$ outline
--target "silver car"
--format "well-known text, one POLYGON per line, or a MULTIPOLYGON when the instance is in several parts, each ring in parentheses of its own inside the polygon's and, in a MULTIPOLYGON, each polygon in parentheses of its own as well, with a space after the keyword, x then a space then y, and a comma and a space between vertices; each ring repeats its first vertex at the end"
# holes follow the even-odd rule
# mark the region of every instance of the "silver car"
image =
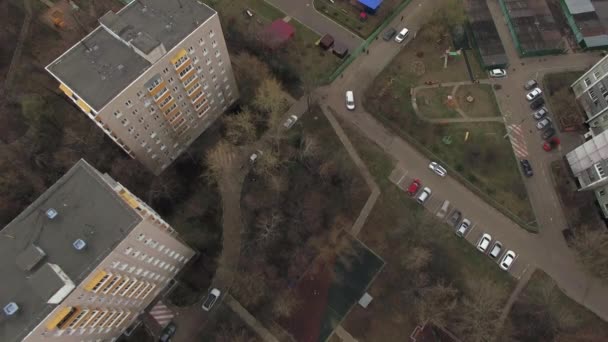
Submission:
POLYGON ((445 177, 447 174, 447 172, 445 168, 439 164, 435 162, 431 162, 429 165, 429 169, 431 170, 438 175, 442 177, 445 177))
POLYGON ((471 221, 465 218, 460 225, 456 231, 455 234, 461 237, 464 237, 468 230, 469 230, 471 223, 471 221))
POLYGON ((539 130, 541 130, 545 128, 546 127, 551 125, 551 119, 547 117, 537 122, 536 127, 539 130))
POLYGON ((499 265, 502 270, 508 271, 513 263, 517 257, 517 255, 511 250, 510 250, 505 253, 499 265))
POLYGON ((298 118, 296 115, 292 115, 284 122, 283 126, 287 129, 291 128, 296 122, 297 122, 298 118))
POLYGON ((543 107, 537 111, 533 114, 534 119, 539 120, 546 116, 548 113, 547 109, 544 107, 543 107))
POLYGON ((480 252, 485 253, 490 245, 492 238, 490 234, 484 233, 478 242, 477 247, 477 248, 480 252))

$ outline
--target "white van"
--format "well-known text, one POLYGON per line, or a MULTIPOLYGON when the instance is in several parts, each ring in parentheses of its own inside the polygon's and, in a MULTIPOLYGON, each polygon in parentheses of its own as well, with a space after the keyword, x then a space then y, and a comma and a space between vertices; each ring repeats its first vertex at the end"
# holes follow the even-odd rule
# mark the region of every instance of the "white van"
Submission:
POLYGON ((424 204, 431 194, 431 189, 427 187, 425 187, 421 193, 418 196, 416 200, 419 204, 424 204))
POLYGON ((397 43, 401 43, 407 37, 409 33, 409 31, 407 28, 403 28, 397 35, 395 38, 395 40, 397 43))
POLYGON ((346 92, 346 106, 348 110, 354 110, 355 108, 355 104, 353 91, 349 91, 351 90, 347 91, 346 92))

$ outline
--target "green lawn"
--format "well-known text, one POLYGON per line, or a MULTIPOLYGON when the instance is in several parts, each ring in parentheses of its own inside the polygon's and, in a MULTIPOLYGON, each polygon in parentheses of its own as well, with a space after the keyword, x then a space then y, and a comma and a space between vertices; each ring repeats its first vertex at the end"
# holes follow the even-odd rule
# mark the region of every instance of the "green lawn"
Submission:
MULTIPOLYGON (((316 44, 321 37, 293 18, 288 22, 295 28, 295 38, 287 44, 285 48, 274 51, 272 57, 278 59, 278 65, 288 65, 300 78, 309 77, 314 81, 321 79, 332 73, 342 61, 332 54, 321 50, 316 44)), ((283 12, 263 0, 202 0, 218 11, 225 31, 235 30, 242 36, 249 40, 256 40, 259 32, 272 21, 286 16, 283 12), (252 19, 244 14, 245 9, 249 9, 255 13, 252 19)), ((238 50, 243 47, 232 45, 231 38, 227 35, 227 42, 230 49, 238 50)), ((236 41, 236 45, 241 44, 236 41)))
POLYGON ((457 111, 450 107, 447 103, 448 96, 452 94, 453 87, 440 87, 436 88, 420 89, 416 91, 416 102, 421 113, 424 117, 431 118, 455 118, 460 117, 457 111))
POLYGON ((419 322, 414 309, 414 301, 405 296, 419 280, 404 266, 403 257, 415 247, 424 247, 431 251, 432 259, 428 267, 428 278, 454 286, 458 291, 460 296, 475 296, 466 285, 472 279, 489 279, 495 282, 504 303, 515 285, 514 279, 500 269, 488 258, 484 257, 466 240, 457 238, 447 226, 419 206, 387 179, 395 164, 380 148, 366 138, 356 129, 345 123, 341 124, 381 189, 381 194, 359 236, 361 240, 386 261, 385 267, 368 292, 375 298, 371 307, 367 309, 355 307, 342 325, 359 340, 382 341, 392 341, 403 340, 403 336, 409 336, 419 322))
POLYGON ((536 271, 514 304, 509 314, 510 323, 502 333, 503 337, 523 342, 550 341, 572 341, 576 342, 591 341, 605 341, 608 334, 608 324, 582 306, 567 297, 557 286, 553 279, 541 271, 536 271))
POLYGON ((348 29, 363 38, 367 38, 382 22, 388 18, 391 14, 404 0, 384 0, 375 15, 368 15, 367 21, 361 21, 359 17, 361 10, 357 7, 352 5, 349 0, 334 0, 333 3, 328 0, 314 0, 313 2, 315 9, 348 29))
MULTIPOLYGON (((491 204, 516 221, 525 228, 532 230, 537 229, 526 224, 535 220, 533 212, 509 141, 502 138, 506 133, 504 124, 500 122, 444 124, 431 124, 418 118, 413 111, 410 96, 410 89, 428 80, 451 81, 467 80, 467 73, 464 64, 459 66, 455 63, 449 64, 446 70, 438 57, 446 47, 427 44, 426 40, 421 39, 414 41, 396 57, 393 61, 375 80, 372 89, 380 89, 377 93, 369 94, 364 100, 364 107, 385 125, 414 145, 430 158, 437 159, 447 166, 452 174, 491 204), (421 68, 411 66, 424 63, 424 74, 420 73, 421 68), (451 144, 445 144, 443 139, 450 140, 451 144), (420 59, 418 52, 423 52, 420 59)), ((494 98, 486 107, 496 111, 494 98)), ((484 90, 479 90, 479 94, 484 94, 484 90)))
POLYGON ((496 117, 501 116, 494 93, 490 85, 482 84, 477 84, 475 85, 467 85, 459 86, 455 95, 460 108, 470 117, 496 117), (468 95, 473 97, 473 102, 468 102, 467 99, 468 95))
POLYGON ((545 75, 543 81, 543 86, 548 103, 548 107, 558 124, 559 128, 563 131, 577 131, 582 132, 587 131, 583 123, 587 118, 577 103, 573 93, 569 86, 583 74, 582 70, 573 72, 553 73, 545 75))

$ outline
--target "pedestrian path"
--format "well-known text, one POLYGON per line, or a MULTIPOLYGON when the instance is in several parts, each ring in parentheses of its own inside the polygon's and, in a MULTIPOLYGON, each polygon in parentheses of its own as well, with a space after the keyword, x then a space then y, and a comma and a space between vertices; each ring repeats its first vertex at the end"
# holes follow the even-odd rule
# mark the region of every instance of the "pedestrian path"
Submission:
POLYGON ((253 330, 257 333, 262 340, 266 342, 279 342, 277 338, 268 330, 253 316, 235 299, 229 294, 224 297, 224 302, 253 330))
POLYGON ((172 310, 165 305, 162 301, 158 301, 154 307, 148 312, 157 322, 163 329, 175 316, 172 310))
POLYGON ((512 124, 508 126, 508 132, 509 136, 515 155, 520 159, 525 159, 528 155, 527 143, 523 134, 522 124, 512 124))

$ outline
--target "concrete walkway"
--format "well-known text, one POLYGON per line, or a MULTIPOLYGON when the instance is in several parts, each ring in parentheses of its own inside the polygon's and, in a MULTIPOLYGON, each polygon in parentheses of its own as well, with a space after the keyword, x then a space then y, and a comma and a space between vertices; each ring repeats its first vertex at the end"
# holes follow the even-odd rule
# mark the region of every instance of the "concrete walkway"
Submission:
POLYGON ((339 325, 335 330, 335 334, 344 342, 358 342, 358 340, 356 339, 341 326, 343 325, 339 325))
POLYGON ((269 330, 268 330, 253 316, 235 299, 230 295, 226 295, 224 298, 224 302, 253 330, 254 330, 263 341, 268 342, 279 342, 269 330))
POLYGON ((345 45, 351 52, 361 45, 364 40, 341 25, 315 10, 312 0, 264 0, 284 12, 289 16, 296 19, 303 24, 321 36, 328 34, 332 35, 336 41, 345 45))
POLYGON ((5 88, 7 97, 12 97, 11 88, 15 78, 19 62, 20 62, 23 46, 25 42, 28 35, 30 26, 32 19, 32 0, 23 0, 24 7, 25 11, 25 15, 18 39, 5 80, 4 87, 5 88))
POLYGON ((535 270, 535 268, 529 268, 523 276, 519 280, 516 287, 512 292, 509 297, 504 307, 500 317, 500 327, 502 327, 510 312, 513 305, 518 298, 521 293, 525 288, 531 278, 531 277, 535 270))

